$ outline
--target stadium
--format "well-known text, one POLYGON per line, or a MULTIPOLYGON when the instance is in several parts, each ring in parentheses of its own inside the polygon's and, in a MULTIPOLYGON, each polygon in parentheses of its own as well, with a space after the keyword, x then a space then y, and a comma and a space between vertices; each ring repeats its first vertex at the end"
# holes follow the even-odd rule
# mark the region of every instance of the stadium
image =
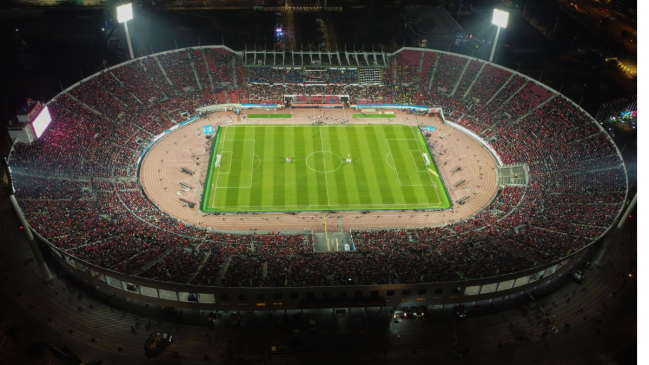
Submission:
POLYGON ((59 260, 89 283, 128 298, 181 308, 220 310, 373 307, 403 305, 444 305, 493 300, 542 285, 571 267, 616 224, 627 199, 628 180, 620 152, 601 125, 576 104, 546 86, 512 70, 482 60, 436 50, 404 47, 396 52, 238 52, 222 46, 203 46, 154 54, 111 67, 70 87, 38 109, 52 117, 34 142, 15 144, 9 159, 18 202, 37 237, 59 260))

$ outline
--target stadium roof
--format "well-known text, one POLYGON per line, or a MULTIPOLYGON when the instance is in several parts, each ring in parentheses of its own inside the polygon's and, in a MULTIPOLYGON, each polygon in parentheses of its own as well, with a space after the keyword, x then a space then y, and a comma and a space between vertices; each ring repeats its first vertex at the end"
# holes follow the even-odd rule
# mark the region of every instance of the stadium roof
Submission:
POLYGON ((455 36, 459 33, 463 35, 464 31, 462 28, 442 6, 437 7, 406 7, 407 22, 412 32, 420 36, 455 36))

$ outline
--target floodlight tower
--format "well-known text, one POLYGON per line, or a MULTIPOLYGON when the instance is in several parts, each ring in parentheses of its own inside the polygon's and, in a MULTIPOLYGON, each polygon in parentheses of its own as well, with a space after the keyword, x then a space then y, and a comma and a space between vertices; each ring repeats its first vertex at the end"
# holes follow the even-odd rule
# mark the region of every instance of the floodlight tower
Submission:
POLYGON ((132 3, 121 5, 116 8, 117 12, 118 22, 124 24, 127 42, 129 51, 130 59, 134 59, 134 56, 131 42, 127 25, 127 21, 133 19, 132 7, 132 3))
POLYGON ((489 62, 493 62, 495 52, 500 31, 501 28, 506 28, 508 20, 509 13, 498 9, 494 9, 493 20, 492 18, 492 23, 498 27, 494 43, 490 57, 489 62))

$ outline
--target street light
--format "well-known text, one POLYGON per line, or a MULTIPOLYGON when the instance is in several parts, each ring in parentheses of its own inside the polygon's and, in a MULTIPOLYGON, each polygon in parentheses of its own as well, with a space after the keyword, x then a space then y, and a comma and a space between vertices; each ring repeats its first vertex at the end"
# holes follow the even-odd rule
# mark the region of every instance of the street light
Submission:
POLYGON ((133 18, 132 8, 132 4, 128 3, 117 7, 117 17, 119 23, 124 23, 125 32, 128 46, 129 50, 130 59, 134 59, 134 56, 130 38, 128 29, 127 25, 127 21, 133 18))
POLYGON ((492 24, 498 26, 496 36, 490 57, 489 62, 492 62, 494 57, 495 52, 500 31, 501 28, 506 28, 508 19, 509 13, 494 8, 493 20, 492 18, 492 24))

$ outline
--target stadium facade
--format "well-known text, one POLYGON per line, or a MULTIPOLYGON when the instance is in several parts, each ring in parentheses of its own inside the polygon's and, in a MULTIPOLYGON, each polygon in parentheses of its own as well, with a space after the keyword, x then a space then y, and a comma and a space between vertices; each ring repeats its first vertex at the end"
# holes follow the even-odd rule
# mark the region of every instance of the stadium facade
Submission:
MULTIPOLYGON (((601 126, 579 106, 549 88, 515 71, 477 59, 440 51, 406 47, 390 55, 382 52, 301 53, 235 52, 227 48, 207 46, 160 53, 117 65, 69 87, 48 103, 54 122, 33 145, 16 145, 10 159, 18 191, 17 196, 37 237, 61 262, 85 280, 106 291, 137 300, 180 308, 208 310, 257 310, 309 308, 442 305, 490 301, 546 285, 577 263, 588 248, 601 242, 614 227, 627 199, 628 183, 621 154, 601 126), (463 243, 504 241, 513 245, 511 252, 503 248, 507 255, 526 261, 528 266, 491 274, 452 274, 457 280, 434 281, 418 280, 397 284, 312 286, 234 287, 182 284, 135 276, 181 248, 165 246, 149 256, 134 245, 144 239, 146 228, 168 240, 170 236, 189 242, 207 242, 228 232, 205 232, 165 217, 164 212, 150 212, 151 203, 132 196, 143 193, 136 181, 138 164, 148 147, 167 132, 195 116, 197 111, 270 106, 280 107, 288 100, 277 90, 288 85, 332 88, 326 95, 340 95, 330 102, 374 106, 382 108, 439 110, 444 121, 482 143, 502 166, 528 165, 532 181, 520 200, 505 214, 494 213, 497 209, 485 208, 485 214, 504 225, 488 234, 491 223, 469 231, 462 227, 463 221, 446 227, 459 233, 443 240, 463 243), (577 200, 568 202, 576 218, 560 226, 553 195, 569 199, 570 189, 553 194, 553 190, 577 183, 592 199, 587 207, 577 200), (131 253, 132 266, 100 265, 106 258, 87 249, 105 247, 109 256, 123 249, 131 253), (43 188, 49 178, 52 182, 92 187, 71 198, 43 188), (525 251, 525 230, 534 230, 539 235, 547 234, 540 245, 525 251), (307 68, 318 68, 330 75, 326 82, 304 80, 307 68), (563 145, 556 145, 551 133, 572 135, 563 145), (544 115, 560 119, 549 127, 537 124, 544 115), (367 95, 367 91, 381 90, 382 96, 367 95), (507 220, 516 215, 531 222, 507 220), (79 216, 81 212, 93 217, 93 222, 79 216), (543 199, 543 206, 535 207, 535 199, 543 199), (162 110, 158 118, 152 117, 153 110, 162 110), (356 73, 356 80, 346 79, 356 73)), ((203 274, 205 259, 190 277, 203 274)), ((216 240, 212 257, 217 255, 223 242, 216 240)), ((453 269, 455 263, 449 259, 441 270, 453 269)), ((146 250, 154 251, 155 244, 147 240, 146 250)), ((479 222, 491 222, 478 213, 479 222)))

